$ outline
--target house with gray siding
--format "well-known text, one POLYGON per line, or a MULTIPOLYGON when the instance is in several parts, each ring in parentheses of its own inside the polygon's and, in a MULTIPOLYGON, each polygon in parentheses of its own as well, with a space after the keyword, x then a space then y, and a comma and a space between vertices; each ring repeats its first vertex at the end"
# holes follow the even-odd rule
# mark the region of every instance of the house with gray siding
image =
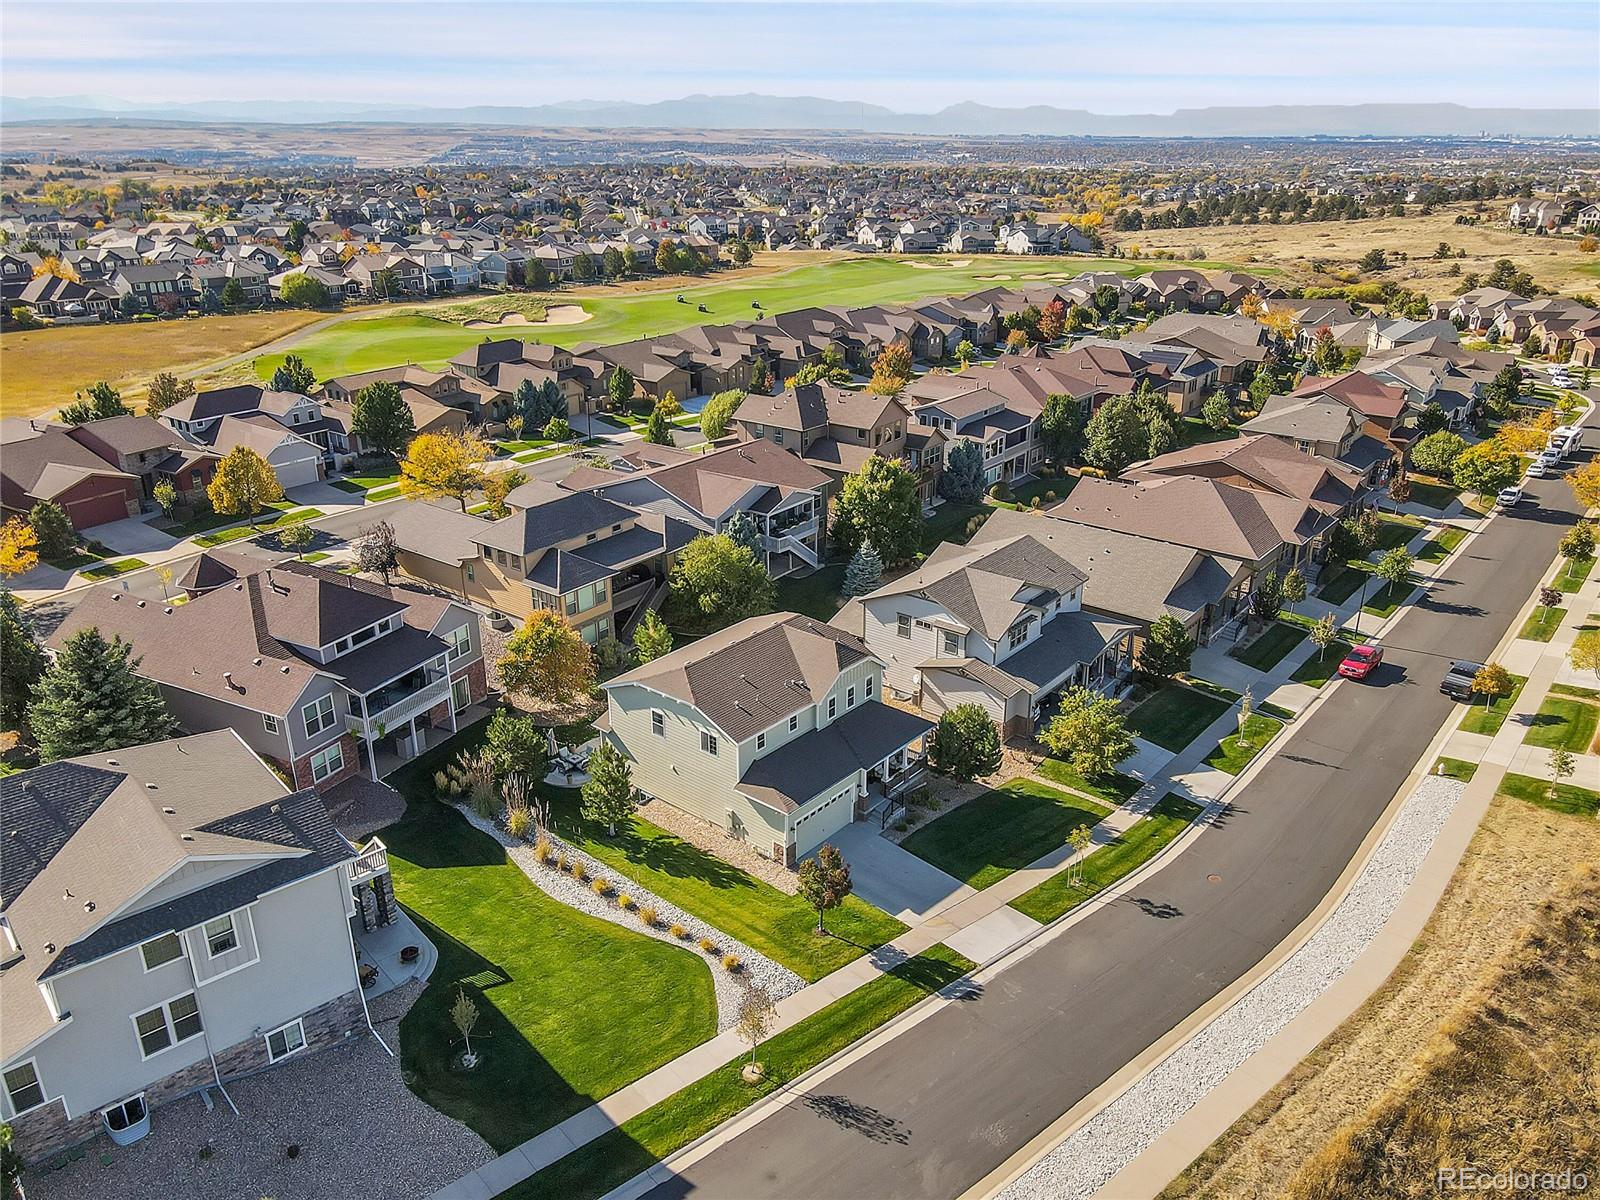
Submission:
POLYGON ((430 734, 455 732, 458 713, 486 697, 487 680, 477 613, 448 597, 400 586, 391 587, 296 560, 274 564, 214 550, 198 559, 179 583, 191 597, 186 604, 161 604, 118 591, 92 591, 45 642, 53 653, 76 631, 92 626, 132 644, 139 674, 156 682, 180 728, 193 732, 231 728, 260 756, 276 765, 298 786, 326 792, 363 770, 376 779, 378 753, 410 758, 426 746, 430 734))
POLYGON ((224 730, 50 763, 0 780, 8 836, 0 876, 0 1119, 12 1124, 21 1157, 33 1162, 105 1131, 123 1142, 143 1135, 160 1105, 204 1088, 226 1103, 229 1082, 370 1031, 356 959, 353 928, 364 855, 333 828, 321 799, 310 788, 292 792, 235 732, 224 730))
POLYGON ((802 615, 779 613, 748 619, 606 682, 610 739, 630 759, 635 788, 697 817, 773 860, 791 866, 823 844, 836 830, 881 808, 914 784, 921 774, 921 743, 933 724, 919 716, 882 703, 884 663, 858 638, 802 615))

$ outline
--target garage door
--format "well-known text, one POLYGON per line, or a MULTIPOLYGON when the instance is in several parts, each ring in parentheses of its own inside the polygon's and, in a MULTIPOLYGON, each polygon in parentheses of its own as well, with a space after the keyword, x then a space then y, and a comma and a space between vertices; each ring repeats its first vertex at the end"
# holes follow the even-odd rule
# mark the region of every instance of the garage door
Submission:
POLYGON ((814 850, 853 819, 855 788, 853 784, 817 804, 796 821, 796 857, 802 857, 814 850))
POLYGON ((273 465, 281 486, 286 489, 317 482, 319 478, 319 456, 314 455, 273 465))

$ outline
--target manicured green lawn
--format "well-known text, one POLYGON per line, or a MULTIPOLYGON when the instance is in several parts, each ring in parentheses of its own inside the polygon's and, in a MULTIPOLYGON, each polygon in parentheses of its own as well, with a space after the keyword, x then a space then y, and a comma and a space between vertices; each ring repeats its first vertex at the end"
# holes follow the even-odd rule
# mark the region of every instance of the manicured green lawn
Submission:
POLYGON ((1169 792, 1146 817, 1110 843, 1092 852, 1081 861, 1078 878, 1063 870, 1011 902, 1010 907, 1042 923, 1050 923, 1144 864, 1181 833, 1202 811, 1201 805, 1169 792))
POLYGON ((1385 583, 1369 596, 1369 600, 1363 607, 1364 612, 1383 618, 1393 615, 1404 601, 1417 588, 1414 579, 1408 578, 1398 584, 1392 583, 1385 583))
POLYGON ((1583 687, 1558 683, 1551 685, 1549 691, 1554 694, 1591 699, 1600 699, 1600 689, 1583 687))
POLYGON ((1381 555, 1391 549, 1406 546, 1427 524, 1420 518, 1402 514, 1387 514, 1380 514, 1380 526, 1377 545, 1375 553, 1381 555))
POLYGON ((1567 783, 1557 785, 1552 798, 1550 780, 1509 773, 1503 777, 1499 790, 1501 794, 1561 813, 1583 816, 1595 816, 1600 810, 1600 792, 1567 783))
POLYGON ((1417 562, 1429 564, 1442 563, 1467 536, 1467 531, 1450 525, 1442 529, 1422 545, 1417 555, 1417 562))
POLYGON ((1193 417, 1184 417, 1177 423, 1178 443, 1175 449, 1182 449, 1201 444, 1208 444, 1236 438, 1241 436, 1240 430, 1234 425, 1221 430, 1215 429, 1201 419, 1193 417))
POLYGON ((91 580, 110 579, 147 566, 145 561, 136 557, 131 557, 109 562, 102 562, 95 566, 84 569, 80 572, 83 578, 91 580))
POLYGON ((1525 744, 1545 748, 1562 747, 1576 754, 1586 753, 1594 742, 1597 726, 1600 726, 1600 706, 1581 699, 1553 696, 1547 696, 1533 717, 1524 739, 1525 744))
POLYGON ((400 1053, 409 1086, 434 1107, 465 1122, 501 1153, 713 1036, 717 1011, 709 969, 698 955, 575 911, 540 892, 494 840, 472 828, 458 812, 430 798, 432 772, 466 742, 458 739, 414 761, 389 779, 408 799, 405 817, 380 835, 388 847, 396 895, 441 955, 427 988, 400 1025, 400 1053), (464 989, 481 1013, 473 1038, 483 1060, 471 1073, 451 1068, 460 1040, 447 1012, 464 989))
POLYGON ((1438 775, 1463 782, 1470 782, 1475 775, 1478 765, 1464 760, 1447 757, 1440 757, 1436 762, 1431 774, 1438 775))
POLYGON ((1071 790, 1096 798, 1114 806, 1124 804, 1136 794, 1142 785, 1139 780, 1119 772, 1114 772, 1107 778, 1091 781, 1084 777, 1065 761, 1052 757, 1046 757, 1038 769, 1039 774, 1071 790))
POLYGON ((1290 675, 1291 681, 1306 684, 1315 688, 1323 687, 1336 673, 1339 664, 1349 653, 1352 647, 1348 641, 1337 639, 1320 652, 1315 652, 1290 675))
POLYGON ((1362 565, 1353 563, 1329 572, 1316 593, 1317 597, 1331 604, 1338 605, 1342 604, 1360 591, 1363 585, 1370 577, 1370 571, 1362 565))
MULTIPOLYGON (((203 513, 184 523, 171 526, 164 530, 171 536, 181 540, 241 521, 241 517, 213 512, 203 513)), ((286 500, 267 504, 266 509, 270 511, 285 512, 292 510, 295 506, 286 500)))
POLYGON ((1553 581, 1553 586, 1564 592, 1576 592, 1588 578, 1594 566, 1595 561, 1594 557, 1578 558, 1569 557, 1563 560, 1563 565, 1553 581))
MULTIPOLYGON (((487 331, 424 315, 384 315, 343 321, 311 334, 293 348, 320 379, 407 362, 434 368, 484 339, 521 338, 570 347, 582 342, 614 344, 653 334, 667 334, 700 323, 721 324, 820 305, 854 306, 901 303, 930 296, 963 294, 995 286, 992 276, 1048 275, 1065 279, 1085 270, 1107 270, 1135 276, 1150 266, 1125 259, 991 256, 961 256, 968 266, 954 266, 949 258, 927 258, 923 268, 914 268, 900 256, 885 255, 820 262, 758 276, 728 279, 712 275, 696 285, 672 281, 653 291, 626 292, 587 287, 579 296, 553 290, 547 298, 551 304, 579 304, 592 316, 581 323, 563 326, 507 326, 487 331)), ((253 362, 258 375, 266 380, 282 362, 283 355, 263 355, 253 362)))
POLYGON ((788 576, 775 582, 777 611, 794 611, 825 622, 830 621, 838 612, 844 602, 839 594, 847 563, 825 564, 808 576, 788 576))
POLYGON ((1094 825, 1110 813, 1110 807, 1022 778, 974 799, 918 829, 899 845, 980 891, 1065 844, 1071 830, 1081 825, 1094 825))
POLYGON ((253 527, 247 524, 200 536, 194 539, 196 545, 207 548, 278 530, 322 516, 322 512, 314 508, 303 508, 286 513, 269 522, 259 523, 253 527))
POLYGON ((373 490, 396 484, 400 477, 398 472, 379 475, 359 476, 327 481, 339 490, 355 494, 364 494, 373 490))
POLYGON ((1552 639, 1567 611, 1563 607, 1547 608, 1541 606, 1535 608, 1525 622, 1519 634, 1521 638, 1547 643, 1552 639))
POLYGON ((977 965, 944 945, 935 945, 760 1045, 755 1055, 767 1071, 760 1083, 746 1085, 740 1074, 749 1057, 741 1056, 566 1156, 501 1195, 502 1200, 592 1200, 611 1191, 883 1025, 928 996, 956 982, 977 965))
POLYGON ((1415 476, 1411 476, 1408 481, 1411 486, 1410 501, 1438 511, 1444 511, 1460 494, 1460 490, 1452 485, 1441 482, 1433 482, 1425 481, 1415 476))
POLYGON ((1306 635, 1304 630, 1294 625, 1276 622, 1245 648, 1230 651, 1231 655, 1247 665, 1262 671, 1269 671, 1279 663, 1286 655, 1303 641, 1306 635))
POLYGON ((619 827, 615 839, 608 836, 604 827, 581 817, 576 789, 548 788, 541 792, 549 798, 551 819, 556 833, 667 901, 697 915, 719 929, 813 981, 901 934, 905 925, 854 896, 824 918, 828 935, 816 935, 817 914, 803 899, 786 894, 729 863, 638 817, 619 827))
POLYGON ((1175 753, 1182 750, 1209 725, 1228 710, 1228 702, 1176 684, 1168 684, 1129 713, 1128 727, 1134 734, 1175 753))
POLYGON ((1282 728, 1283 723, 1268 716, 1253 713, 1245 723, 1242 736, 1237 733, 1226 736, 1204 759, 1205 764, 1233 775, 1241 773, 1277 731, 1282 728))
POLYGON ((1473 702, 1470 710, 1462 720, 1459 729, 1465 732, 1493 735, 1499 731, 1526 682, 1526 677, 1512 675, 1513 689, 1508 695, 1497 698, 1488 704, 1478 701, 1473 702))
MULTIPOLYGON (((963 504, 947 500, 939 506, 931 517, 925 518, 921 548, 924 554, 930 553, 944 542, 955 542, 964 544, 970 539, 966 527, 973 517, 982 515, 986 517, 991 510, 983 503, 963 504)), ((1056 480, 1061 484, 1066 484, 1067 480, 1056 480)))
POLYGON ((1011 498, 1012 506, 1019 509, 1031 508, 1034 497, 1039 497, 1042 507, 1048 507, 1066 497, 1073 490, 1079 478, 1073 474, 1059 477, 1035 479, 1011 488, 1011 498))

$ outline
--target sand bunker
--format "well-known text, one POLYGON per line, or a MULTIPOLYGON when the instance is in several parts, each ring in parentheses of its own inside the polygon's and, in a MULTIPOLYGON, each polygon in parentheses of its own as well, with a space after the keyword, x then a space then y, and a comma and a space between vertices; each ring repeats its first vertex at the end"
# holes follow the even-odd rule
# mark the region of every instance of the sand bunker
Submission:
POLYGON ((916 269, 933 270, 945 269, 949 267, 963 268, 971 265, 971 259, 962 259, 960 260, 952 260, 947 263, 931 263, 903 260, 904 264, 916 269))
POLYGON ((982 281, 1010 281, 1013 277, 1009 274, 997 274, 995 275, 981 276, 976 278, 982 281))
POLYGON ((467 323, 466 328, 475 329, 490 329, 508 326, 557 326, 578 324, 593 318, 581 305, 557 305, 548 309, 542 321, 532 321, 523 313, 515 311, 506 312, 496 321, 472 321, 467 323))

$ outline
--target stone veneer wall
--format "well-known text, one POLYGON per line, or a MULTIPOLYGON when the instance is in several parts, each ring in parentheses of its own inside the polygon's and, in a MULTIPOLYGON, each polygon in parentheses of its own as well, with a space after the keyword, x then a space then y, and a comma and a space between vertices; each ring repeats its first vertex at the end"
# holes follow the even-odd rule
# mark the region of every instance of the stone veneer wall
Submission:
MULTIPOLYGON (((26 1163, 37 1163, 104 1132, 98 1110, 80 1114, 69 1120, 59 1098, 13 1121, 15 1149, 26 1163)), ((300 1015, 306 1038, 306 1048, 278 1062, 286 1062, 342 1043, 349 1038, 367 1032, 360 991, 353 990, 300 1015)), ((159 1106, 216 1083, 210 1058, 203 1058, 192 1065, 151 1083, 144 1089, 148 1109, 153 1115, 159 1106)), ((224 1084, 279 1064, 270 1063, 264 1035, 244 1040, 215 1053, 216 1065, 224 1084)))

